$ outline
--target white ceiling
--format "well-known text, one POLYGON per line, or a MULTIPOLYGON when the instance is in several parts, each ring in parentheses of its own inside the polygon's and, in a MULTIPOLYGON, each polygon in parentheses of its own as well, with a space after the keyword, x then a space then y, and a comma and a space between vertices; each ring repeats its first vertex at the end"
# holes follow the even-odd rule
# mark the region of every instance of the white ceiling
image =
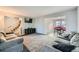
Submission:
POLYGON ((49 14, 63 11, 75 8, 75 6, 10 6, 8 7, 0 7, 0 10, 8 11, 9 12, 13 12, 24 16, 35 17, 41 16, 49 14))

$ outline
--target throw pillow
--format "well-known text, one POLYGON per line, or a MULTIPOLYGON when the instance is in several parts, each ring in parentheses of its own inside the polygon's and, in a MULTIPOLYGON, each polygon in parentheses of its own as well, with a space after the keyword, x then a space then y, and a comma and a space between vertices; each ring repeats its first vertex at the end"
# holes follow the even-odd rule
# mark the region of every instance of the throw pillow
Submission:
POLYGON ((71 52, 74 48, 75 50, 75 46, 73 45, 69 45, 61 43, 58 44, 54 45, 53 46, 53 47, 63 52, 71 52))
POLYGON ((63 33, 62 35, 61 33, 61 38, 65 38, 69 36, 71 34, 67 33, 63 33))
POLYGON ((71 32, 69 36, 69 40, 70 39, 77 33, 75 32, 71 32))
POLYGON ((6 40, 3 34, 1 32, 0 34, 0 43, 7 41, 6 40))
POLYGON ((6 37, 6 33, 2 32, 0 32, 0 34, 1 34, 5 37, 6 37))
POLYGON ((5 38, 6 38, 6 40, 12 39, 17 37, 17 35, 13 34, 7 34, 5 38))

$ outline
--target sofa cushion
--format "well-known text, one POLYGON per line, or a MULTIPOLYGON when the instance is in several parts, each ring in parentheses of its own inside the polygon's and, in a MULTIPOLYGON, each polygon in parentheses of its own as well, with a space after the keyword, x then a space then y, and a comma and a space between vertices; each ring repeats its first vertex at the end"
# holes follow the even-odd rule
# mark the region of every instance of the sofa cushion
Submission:
POLYGON ((0 35, 0 43, 2 43, 6 41, 6 40, 3 34, 1 32, 0 35))
POLYGON ((79 46, 79 33, 78 33, 74 35, 70 41, 71 46, 72 45, 79 46))
POLYGON ((62 35, 61 33, 61 38, 65 38, 69 36, 69 33, 63 33, 62 35))
POLYGON ((66 52, 71 52, 74 48, 75 50, 75 46, 73 45, 69 45, 61 43, 54 45, 53 46, 53 47, 61 51, 66 52))
POLYGON ((77 33, 75 32, 71 32, 69 36, 69 40, 70 39, 77 33))
POLYGON ((58 37, 69 41, 70 41, 72 37, 76 34, 76 32, 72 32, 68 34, 68 33, 65 34, 64 32, 61 37, 58 37))
POLYGON ((1 39, 0 37, 0 43, 6 42, 5 41, 5 39, 1 39))
POLYGON ((2 34, 5 38, 6 34, 7 33, 2 32, 0 32, 0 34, 2 34))
POLYGON ((64 32, 64 33, 58 36, 58 38, 59 38, 70 41, 69 37, 70 33, 68 32, 64 32))
POLYGON ((17 37, 17 35, 13 34, 7 34, 5 38, 6 38, 6 40, 12 39, 17 37))

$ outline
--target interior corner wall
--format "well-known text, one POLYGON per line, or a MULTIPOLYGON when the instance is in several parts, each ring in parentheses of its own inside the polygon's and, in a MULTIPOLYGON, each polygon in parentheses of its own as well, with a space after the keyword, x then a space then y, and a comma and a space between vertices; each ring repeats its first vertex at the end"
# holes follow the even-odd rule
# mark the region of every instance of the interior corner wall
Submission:
POLYGON ((73 10, 72 10, 66 13, 66 27, 68 30, 69 31, 73 31, 77 32, 77 9, 73 10))

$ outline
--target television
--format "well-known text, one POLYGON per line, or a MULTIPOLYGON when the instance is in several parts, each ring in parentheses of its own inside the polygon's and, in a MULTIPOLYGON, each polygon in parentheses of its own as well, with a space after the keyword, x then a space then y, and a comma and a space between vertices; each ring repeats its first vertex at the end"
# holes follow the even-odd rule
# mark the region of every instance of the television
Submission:
POLYGON ((32 18, 29 18, 29 23, 32 23, 32 18))
POLYGON ((32 18, 27 19, 26 17, 25 19, 25 23, 32 23, 32 18))

